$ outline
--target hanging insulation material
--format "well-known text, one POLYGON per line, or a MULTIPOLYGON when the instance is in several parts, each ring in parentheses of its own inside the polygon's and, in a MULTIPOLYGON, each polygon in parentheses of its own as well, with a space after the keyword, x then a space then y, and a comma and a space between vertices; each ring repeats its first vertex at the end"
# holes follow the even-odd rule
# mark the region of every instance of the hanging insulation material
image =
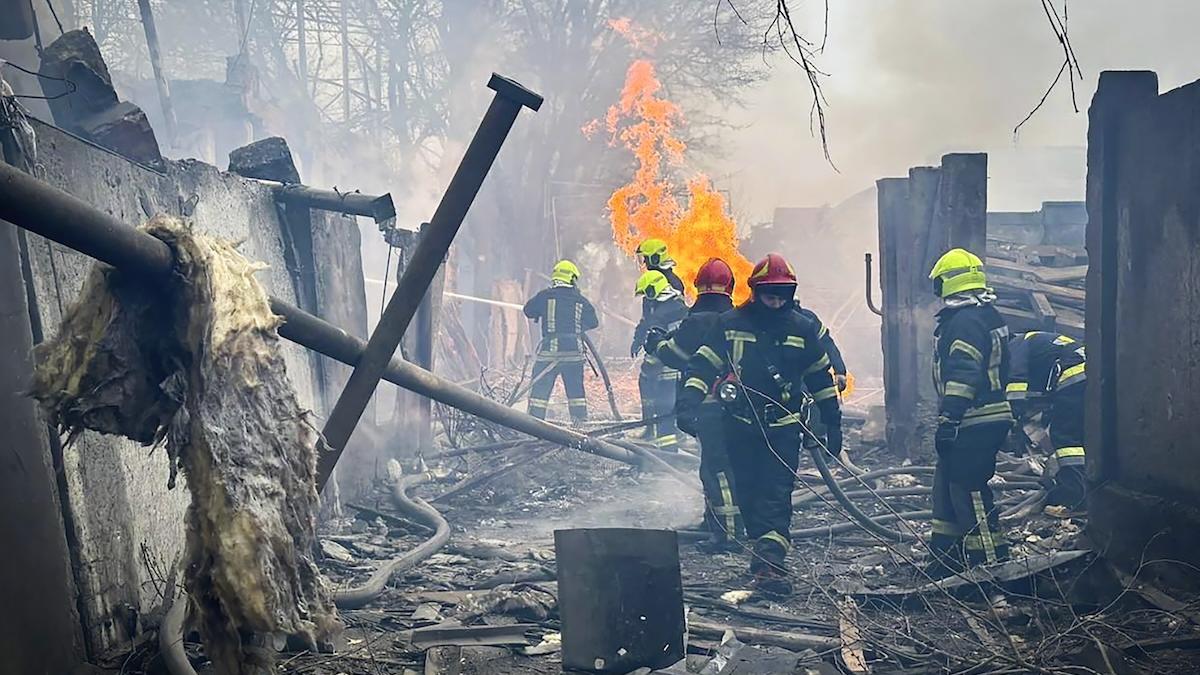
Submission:
POLYGON ((265 651, 246 647, 247 636, 297 635, 313 645, 330 640, 341 627, 325 582, 312 559, 318 498, 314 483, 318 435, 297 400, 286 371, 277 330, 281 320, 270 311, 267 294, 253 275, 263 266, 249 262, 226 241, 196 233, 182 220, 159 216, 145 226, 148 232, 171 245, 177 264, 169 280, 151 280, 124 274, 96 263, 54 340, 39 346, 33 392, 58 430, 73 437, 85 429, 127 437, 144 444, 163 444, 171 459, 170 487, 181 469, 192 497, 187 516, 185 578, 196 622, 217 672, 240 674, 265 666, 265 651))

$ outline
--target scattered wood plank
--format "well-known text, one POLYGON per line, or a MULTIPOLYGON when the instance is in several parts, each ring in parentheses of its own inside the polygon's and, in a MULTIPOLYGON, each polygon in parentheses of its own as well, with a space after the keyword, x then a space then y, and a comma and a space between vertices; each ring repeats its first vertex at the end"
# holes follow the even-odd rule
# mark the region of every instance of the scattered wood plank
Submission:
POLYGON ((1110 569, 1121 583, 1125 587, 1139 596, 1149 604, 1168 613, 1184 618, 1196 625, 1200 626, 1200 614, 1192 610, 1189 605, 1172 597, 1160 589, 1148 583, 1137 580, 1110 563, 1107 564, 1110 569))
POLYGON ((794 651, 802 651, 806 649, 823 650, 839 649, 842 645, 841 638, 811 635, 795 632, 781 632, 737 626, 730 626, 707 621, 693 614, 688 617, 688 633, 702 637, 720 639, 726 630, 732 630, 740 641, 749 644, 771 645, 794 651))
POLYGON ((1034 292, 1030 294, 1031 305, 1034 313, 1044 330, 1050 331, 1054 330, 1057 319, 1057 315, 1049 299, 1044 293, 1038 292, 1034 292))
POLYGON ((1067 304, 1082 307, 1086 299, 1086 292, 1079 289, 1002 276, 994 276, 989 280, 995 287, 1026 292, 1040 292, 1054 299, 1067 304))
POLYGON ((840 653, 843 664, 848 672, 855 674, 870 673, 864 654, 864 643, 856 620, 857 616, 857 606, 853 599, 847 596, 839 604, 839 632, 841 644, 840 653))

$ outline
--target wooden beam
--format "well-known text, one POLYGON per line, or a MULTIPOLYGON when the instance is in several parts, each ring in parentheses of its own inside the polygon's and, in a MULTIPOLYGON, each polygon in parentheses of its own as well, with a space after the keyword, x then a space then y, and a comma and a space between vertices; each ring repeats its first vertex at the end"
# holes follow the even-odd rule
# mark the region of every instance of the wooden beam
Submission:
POLYGON ((1044 293, 1038 292, 1034 292, 1030 294, 1032 311, 1042 326, 1043 330, 1054 331, 1057 319, 1057 315, 1050 301, 1044 293))

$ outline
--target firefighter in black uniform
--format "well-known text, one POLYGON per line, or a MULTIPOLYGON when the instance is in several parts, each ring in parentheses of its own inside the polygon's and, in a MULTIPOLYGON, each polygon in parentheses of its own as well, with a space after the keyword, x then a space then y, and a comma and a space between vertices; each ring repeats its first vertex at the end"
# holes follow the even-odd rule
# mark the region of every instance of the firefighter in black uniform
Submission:
POLYGON ((539 292, 525 304, 523 311, 526 316, 540 322, 542 335, 533 369, 528 409, 529 415, 545 420, 550 397, 557 379, 561 374, 572 421, 578 424, 586 420, 587 410, 583 374, 584 357, 582 342, 582 332, 598 327, 598 320, 594 307, 582 294, 576 285, 580 274, 578 267, 570 260, 561 260, 553 267, 551 287, 539 292))
MULTIPOLYGON (((738 546, 733 540, 743 537, 741 512, 737 504, 736 485, 728 454, 721 406, 714 396, 710 395, 696 408, 694 417, 681 418, 676 421, 681 430, 698 438, 701 450, 700 476, 705 500, 704 525, 711 538, 700 545, 703 549, 711 551, 734 550, 738 546)), ((687 316, 673 334, 667 335, 655 329, 649 331, 647 337, 647 351, 655 354, 668 367, 681 371, 686 379, 688 362, 720 315, 733 308, 732 295, 735 282, 731 267, 721 259, 711 258, 697 272, 694 284, 698 295, 687 316)))
MULTIPOLYGON (((656 353, 647 348, 639 374, 639 389, 644 420, 667 416, 648 425, 648 436, 659 450, 673 452, 678 451, 678 439, 675 418, 668 417, 673 413, 680 370, 665 366, 656 353)), ((660 271, 647 271, 639 278, 635 288, 635 294, 643 297, 649 304, 637 329, 642 335, 642 345, 648 332, 667 333, 674 330, 687 315, 687 307, 681 295, 660 271)))
POLYGON ((1016 419, 1045 408, 1049 423, 1049 433, 1058 467, 1049 490, 1047 503, 1075 510, 1084 507, 1086 498, 1084 437, 1084 399, 1086 384, 1086 354, 1084 345, 1069 336, 1039 331, 1032 331, 1014 337, 1010 343, 1011 365, 1006 391, 1016 419))
POLYGON ((933 487, 933 533, 931 543, 933 559, 927 571, 933 577, 945 576, 974 565, 1005 560, 1008 555, 1008 545, 999 530, 998 513, 988 481, 994 474, 996 457, 1012 426, 1013 416, 1003 388, 1009 370, 1008 328, 993 304, 995 296, 987 287, 982 260, 964 249, 951 249, 936 262, 930 274, 936 292, 944 301, 945 307, 937 313, 936 342, 933 364, 933 378, 940 400, 935 445, 938 456, 933 487))
POLYGON ((680 395, 678 410, 681 417, 690 417, 711 391, 724 405, 723 419, 747 535, 754 545, 750 566, 757 590, 769 595, 785 595, 792 590, 784 564, 791 542, 792 492, 806 425, 805 418, 810 398, 820 410, 826 436, 825 445, 831 454, 840 454, 842 444, 841 413, 829 358, 820 342, 818 325, 795 308, 796 275, 784 258, 773 252, 757 264, 748 280, 752 293, 751 301, 720 316, 688 363, 688 377, 680 395))

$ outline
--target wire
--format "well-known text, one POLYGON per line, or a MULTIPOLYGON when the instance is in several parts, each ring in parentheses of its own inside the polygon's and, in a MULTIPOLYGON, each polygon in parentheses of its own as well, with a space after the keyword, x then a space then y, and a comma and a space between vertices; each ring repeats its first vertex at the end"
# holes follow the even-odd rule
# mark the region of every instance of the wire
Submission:
POLYGON ((59 18, 51 0, 46 0, 47 7, 48 7, 56 23, 61 35, 65 33, 62 22, 59 18))
POLYGON ((0 65, 6 65, 29 75, 47 80, 63 82, 67 85, 67 91, 53 96, 18 94, 12 95, 17 98, 44 100, 55 100, 72 94, 77 90, 77 86, 71 79, 52 76, 37 72, 24 67, 11 61, 0 59, 0 65))
POLYGON ((387 261, 385 265, 385 273, 383 277, 383 287, 381 297, 380 316, 382 316, 386 308, 388 298, 387 294, 388 284, 391 273, 391 260, 394 247, 389 244, 388 247, 387 261))

